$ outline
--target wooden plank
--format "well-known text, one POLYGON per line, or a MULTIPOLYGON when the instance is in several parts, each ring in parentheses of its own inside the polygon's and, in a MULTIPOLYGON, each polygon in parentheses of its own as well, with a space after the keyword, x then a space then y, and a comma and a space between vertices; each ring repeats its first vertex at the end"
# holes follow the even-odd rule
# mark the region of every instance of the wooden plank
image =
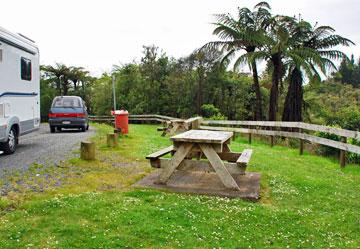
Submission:
POLYGON ((264 130, 254 129, 242 128, 224 127, 204 126, 200 126, 200 129, 204 130, 223 131, 231 131, 239 133, 243 133, 248 134, 248 133, 260 135, 277 136, 290 137, 299 138, 298 133, 292 132, 279 131, 271 130, 264 130))
POLYGON ((153 122, 157 122, 161 123, 165 121, 164 120, 156 118, 129 118, 129 121, 144 121, 153 122))
POLYGON ((188 128, 191 129, 199 129, 199 127, 203 119, 201 118, 203 117, 196 117, 192 118, 185 120, 185 123, 188 124, 188 128))
POLYGON ((207 129, 219 131, 234 131, 242 133, 250 133, 260 135, 276 136, 296 138, 302 139, 311 142, 324 145, 335 148, 355 153, 360 154, 360 147, 355 145, 345 143, 328 139, 315 136, 304 133, 294 132, 277 131, 265 130, 258 130, 242 128, 221 127, 205 126, 200 126, 200 129, 207 129))
POLYGON ((300 128, 308 130, 316 131, 321 132, 328 133, 344 137, 349 138, 357 139, 360 140, 360 132, 356 131, 347 130, 338 128, 330 127, 319 125, 303 123, 300 123, 300 128))
MULTIPOLYGON (((223 146, 224 148, 223 144, 212 144, 214 150, 218 153, 222 153, 223 151, 223 146)), ((199 143, 195 143, 193 149, 192 147, 192 152, 201 152, 201 150, 197 144, 199 143)), ((183 142, 175 142, 173 143, 174 147, 175 152, 178 148, 183 142)))
POLYGON ((177 118, 166 116, 154 114, 150 114, 138 115, 131 114, 130 113, 129 118, 155 118, 165 120, 170 120, 177 119, 177 118))
MULTIPOLYGON (((241 155, 241 153, 233 152, 224 152, 224 151, 220 153, 217 152, 221 160, 231 162, 236 162, 237 160, 241 155)), ((201 152, 199 158, 199 152, 195 152, 193 148, 190 154, 186 157, 190 159, 194 158, 198 159, 203 158, 201 159, 206 159, 205 155, 201 152)))
POLYGON ((183 143, 178 149, 171 159, 170 164, 167 168, 164 168, 160 174, 158 181, 158 183, 162 184, 166 184, 166 183, 175 170, 185 158, 192 148, 193 146, 193 144, 189 143, 183 143))
POLYGON ((204 125, 223 125, 228 126, 232 125, 239 126, 255 126, 274 127, 281 127, 298 128, 300 124, 300 122, 290 122, 270 121, 246 121, 228 120, 205 120, 201 123, 204 125))
POLYGON ((311 142, 324 145, 342 150, 351 152, 355 153, 360 154, 360 147, 355 145, 345 143, 332 140, 324 138, 313 136, 307 134, 303 134, 304 139, 310 142, 311 142))
POLYGON ((200 130, 192 130, 185 132, 172 137, 170 139, 176 142, 183 142, 202 143, 209 143, 222 144, 228 140, 233 136, 233 132, 220 132, 216 131, 200 130))
POLYGON ((360 139, 360 131, 354 131, 337 128, 324 126, 321 125, 311 124, 300 122, 291 122, 269 121, 244 121, 222 120, 204 120, 201 125, 216 125, 229 126, 233 125, 240 126, 255 126, 272 127, 295 128, 302 128, 300 129, 315 131, 328 133, 349 138, 360 139))
POLYGON ((200 144, 200 147, 203 152, 207 158, 217 174, 224 185, 226 187, 230 189, 236 190, 240 190, 236 182, 231 175, 220 158, 210 144, 200 144))
POLYGON ((236 162, 239 165, 247 165, 249 162, 251 158, 253 151, 254 150, 249 149, 245 149, 241 154, 241 155, 236 162))
MULTIPOLYGON (((200 161, 194 160, 184 159, 180 164, 177 169, 177 170, 190 171, 200 171, 211 172, 215 172, 214 168, 210 165, 209 161, 200 161)), ((228 162, 224 162, 224 164, 226 168, 230 174, 241 174, 241 175, 245 174, 245 169, 246 171, 247 164, 242 164, 240 165, 236 163, 228 162)), ((167 158, 160 158, 159 161, 159 165, 161 168, 165 168, 169 167, 171 159, 167 158)))
POLYGON ((169 153, 173 151, 174 150, 173 145, 170 146, 165 148, 151 154, 147 156, 146 155, 146 159, 156 159, 169 153))

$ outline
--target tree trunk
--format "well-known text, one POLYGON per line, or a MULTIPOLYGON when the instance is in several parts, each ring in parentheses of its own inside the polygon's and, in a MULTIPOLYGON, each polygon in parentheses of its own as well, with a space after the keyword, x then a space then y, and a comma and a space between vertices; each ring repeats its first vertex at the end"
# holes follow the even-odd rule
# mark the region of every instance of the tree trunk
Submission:
POLYGON ((63 95, 65 95, 65 97, 68 93, 68 79, 64 77, 63 78, 63 85, 62 83, 63 87, 63 95))
POLYGON ((204 75, 204 71, 202 67, 198 69, 198 78, 199 76, 198 83, 197 100, 197 106, 196 110, 198 115, 201 115, 201 108, 203 100, 203 89, 204 75))
POLYGON ((252 62, 252 69, 254 88, 256 96, 255 116, 255 119, 258 121, 262 120, 263 115, 262 110, 262 99, 259 82, 259 78, 258 75, 256 62, 252 62))
POLYGON ((57 76, 57 78, 56 87, 59 95, 61 95, 61 80, 60 76, 57 76))
POLYGON ((75 80, 73 82, 74 86, 74 90, 76 93, 77 89, 77 82, 79 81, 75 80))
POLYGON ((281 79, 281 72, 282 68, 281 63, 281 59, 279 55, 274 55, 271 60, 273 64, 272 84, 270 92, 269 111, 269 118, 268 116, 269 121, 276 121, 276 116, 278 108, 278 103, 279 87, 279 83, 281 79))
POLYGON ((284 121, 291 121, 298 122, 302 121, 302 113, 303 93, 303 89, 302 87, 303 79, 301 71, 299 69, 295 68, 291 72, 289 85, 287 94, 284 105, 284 109, 282 117, 283 122, 284 121))

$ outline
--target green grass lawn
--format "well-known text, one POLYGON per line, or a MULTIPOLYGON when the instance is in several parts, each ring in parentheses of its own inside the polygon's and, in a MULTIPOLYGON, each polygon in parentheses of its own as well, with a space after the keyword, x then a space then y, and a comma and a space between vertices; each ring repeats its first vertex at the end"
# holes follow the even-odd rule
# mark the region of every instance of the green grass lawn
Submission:
MULTIPOLYGON (((231 144, 232 151, 240 151, 251 147, 254 151, 248 171, 261 172, 261 200, 255 203, 234 199, 182 194, 131 188, 131 184, 152 170, 144 158, 148 154, 170 144, 169 139, 160 136, 153 125, 131 125, 129 135, 121 138, 119 149, 109 149, 105 147, 104 135, 112 128, 97 124, 98 132, 94 140, 98 145, 98 160, 90 163, 75 159, 71 160, 60 167, 62 173, 71 172, 61 187, 47 187, 43 193, 34 193, 27 191, 20 193, 12 193, 0 200, 0 248, 189 248, 360 248, 360 165, 349 165, 344 169, 340 169, 338 163, 332 159, 306 154, 300 157, 298 150, 279 146, 271 147, 262 141, 254 141, 250 146, 245 138, 239 138, 231 144), (73 174, 74 168, 79 169, 73 174)), ((57 168, 48 174, 58 174, 57 168)))

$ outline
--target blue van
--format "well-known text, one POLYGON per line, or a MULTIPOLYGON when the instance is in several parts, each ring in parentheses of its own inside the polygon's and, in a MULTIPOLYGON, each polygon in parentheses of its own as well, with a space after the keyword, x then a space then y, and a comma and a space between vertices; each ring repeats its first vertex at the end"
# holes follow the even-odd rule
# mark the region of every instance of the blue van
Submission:
POLYGON ((88 117, 87 108, 84 102, 81 97, 75 96, 56 96, 53 101, 51 108, 49 112, 49 120, 50 132, 53 133, 57 130, 61 132, 62 128, 77 128, 84 132, 89 129, 89 121, 88 117))

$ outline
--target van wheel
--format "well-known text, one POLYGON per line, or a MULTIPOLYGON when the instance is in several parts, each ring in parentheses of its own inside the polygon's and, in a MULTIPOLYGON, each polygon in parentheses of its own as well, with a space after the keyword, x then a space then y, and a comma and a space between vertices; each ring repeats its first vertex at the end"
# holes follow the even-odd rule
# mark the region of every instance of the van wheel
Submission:
POLYGON ((3 143, 0 143, 0 151, 1 149, 4 153, 5 154, 13 154, 16 150, 16 149, 18 142, 18 137, 17 132, 15 128, 16 127, 12 127, 9 133, 8 141, 3 143))
POLYGON ((85 132, 87 130, 86 127, 87 126, 82 126, 81 129, 82 132, 85 132))
POLYGON ((55 133, 55 127, 54 126, 50 126, 50 131, 51 133, 55 133))

